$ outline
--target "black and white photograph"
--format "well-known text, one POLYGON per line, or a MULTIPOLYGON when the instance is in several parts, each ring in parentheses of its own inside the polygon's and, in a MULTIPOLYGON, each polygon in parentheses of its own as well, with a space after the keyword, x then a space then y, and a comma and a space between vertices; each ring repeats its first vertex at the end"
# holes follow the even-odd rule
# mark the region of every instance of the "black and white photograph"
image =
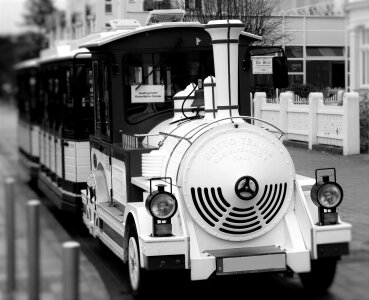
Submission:
POLYGON ((257 300, 369 300, 369 0, 0 0, 0 300, 35 300, 234 299, 257 300))

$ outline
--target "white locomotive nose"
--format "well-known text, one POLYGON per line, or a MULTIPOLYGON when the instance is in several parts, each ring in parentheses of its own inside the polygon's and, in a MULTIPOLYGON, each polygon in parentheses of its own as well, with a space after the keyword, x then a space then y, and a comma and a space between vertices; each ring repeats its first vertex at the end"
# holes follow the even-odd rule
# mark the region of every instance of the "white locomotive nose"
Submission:
POLYGON ((292 198, 293 184, 295 177, 295 171, 291 157, 283 145, 271 134, 260 128, 244 123, 235 125, 230 123, 213 128, 198 138, 187 151, 181 163, 178 175, 178 184, 182 186, 183 196, 187 207, 192 217, 203 229, 219 238, 238 241, 251 239, 265 233, 274 227, 285 213, 292 198))

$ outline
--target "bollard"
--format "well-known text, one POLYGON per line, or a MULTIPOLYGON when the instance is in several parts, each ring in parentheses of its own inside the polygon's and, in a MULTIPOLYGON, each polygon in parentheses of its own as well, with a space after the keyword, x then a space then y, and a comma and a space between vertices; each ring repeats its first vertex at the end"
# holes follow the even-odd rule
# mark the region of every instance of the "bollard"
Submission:
POLYGON ((63 298, 61 299, 68 300, 79 300, 79 255, 80 245, 78 242, 70 241, 62 244, 63 250, 63 298))
POLYGON ((15 180, 12 178, 6 178, 4 183, 5 197, 6 209, 5 207, 6 221, 6 246, 7 268, 7 277, 6 290, 9 294, 14 291, 16 286, 15 273, 15 268, 16 264, 15 260, 16 256, 15 247, 15 214, 14 191, 14 184, 15 180))
POLYGON ((40 247, 39 218, 40 200, 29 200, 27 203, 28 227, 28 284, 29 300, 38 300, 40 292, 40 259, 39 261, 40 253, 40 247))

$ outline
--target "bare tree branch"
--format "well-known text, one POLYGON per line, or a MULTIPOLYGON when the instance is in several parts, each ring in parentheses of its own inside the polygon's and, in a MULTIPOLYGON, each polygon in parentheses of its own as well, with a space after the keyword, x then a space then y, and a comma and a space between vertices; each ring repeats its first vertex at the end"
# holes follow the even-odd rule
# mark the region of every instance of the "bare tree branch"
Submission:
POLYGON ((281 42, 284 35, 282 28, 282 24, 283 20, 281 16, 277 16, 273 15, 279 5, 279 0, 202 0, 201 4, 201 9, 186 9, 187 13, 185 19, 187 21, 198 21, 205 24, 211 20, 218 19, 240 19, 245 25, 244 31, 264 37, 263 38, 262 44, 275 45, 281 42))

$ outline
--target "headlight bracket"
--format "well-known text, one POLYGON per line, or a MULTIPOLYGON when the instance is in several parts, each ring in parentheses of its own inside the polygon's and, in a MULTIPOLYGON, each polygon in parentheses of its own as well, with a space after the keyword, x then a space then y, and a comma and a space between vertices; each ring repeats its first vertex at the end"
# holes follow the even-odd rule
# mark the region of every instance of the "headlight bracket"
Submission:
POLYGON ((318 208, 318 225, 330 225, 338 223, 338 214, 336 209, 342 201, 343 197, 343 191, 340 185, 336 181, 336 168, 325 168, 323 169, 316 169, 315 174, 315 178, 316 182, 311 190, 311 198, 313 202, 318 208), (321 193, 323 194, 323 198, 326 202, 322 201, 321 197, 321 193), (327 199, 324 193, 328 194, 327 199))
MULTIPOLYGON (((177 211, 178 205, 177 200, 172 192, 172 178, 168 177, 156 177, 154 178, 150 178, 150 193, 146 200, 145 205, 146 209, 153 219, 153 231, 152 236, 157 237, 172 236, 172 228, 171 219, 177 211), (163 195, 170 198, 173 201, 171 205, 172 205, 170 215, 163 217, 159 217, 152 209, 151 205, 158 197, 162 197, 163 195), (157 184, 157 190, 153 190, 152 185, 152 181, 162 181, 166 182, 169 181, 170 187, 170 192, 165 191, 165 184, 157 184)), ((165 201, 162 202, 167 204, 165 201)))

